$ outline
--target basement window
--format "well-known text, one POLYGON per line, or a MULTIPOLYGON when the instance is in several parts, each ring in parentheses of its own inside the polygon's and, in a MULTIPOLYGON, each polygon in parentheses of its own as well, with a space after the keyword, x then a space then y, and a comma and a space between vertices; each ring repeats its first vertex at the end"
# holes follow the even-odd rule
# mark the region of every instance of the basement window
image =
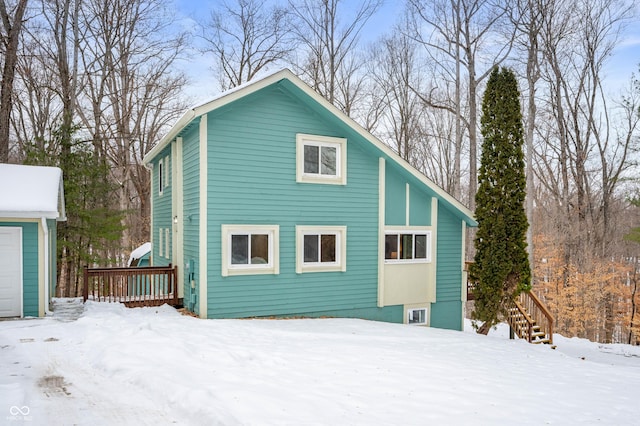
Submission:
POLYGON ((427 322, 427 308, 416 308, 412 309, 407 309, 407 324, 412 325, 425 325, 427 322))

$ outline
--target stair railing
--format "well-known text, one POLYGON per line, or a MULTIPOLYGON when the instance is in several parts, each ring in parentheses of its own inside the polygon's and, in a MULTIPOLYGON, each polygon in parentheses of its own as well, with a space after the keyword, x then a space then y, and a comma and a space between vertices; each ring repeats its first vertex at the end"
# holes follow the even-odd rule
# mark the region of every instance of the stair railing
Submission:
POLYGON ((518 299, 512 301, 508 308, 507 322, 515 334, 520 338, 525 339, 530 343, 533 341, 533 327, 535 322, 527 312, 527 311, 523 306, 518 299))
POLYGON ((544 333, 544 338, 548 340, 549 344, 553 344, 553 328, 554 318, 547 308, 533 292, 530 291, 521 293, 518 299, 519 304, 526 310, 533 321, 540 327, 540 331, 544 333))

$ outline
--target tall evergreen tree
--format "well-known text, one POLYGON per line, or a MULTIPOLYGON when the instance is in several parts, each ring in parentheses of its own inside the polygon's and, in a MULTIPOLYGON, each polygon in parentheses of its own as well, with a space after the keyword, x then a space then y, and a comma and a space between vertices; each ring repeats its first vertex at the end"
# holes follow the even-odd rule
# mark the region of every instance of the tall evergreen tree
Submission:
POLYGON ((521 292, 530 289, 531 274, 526 247, 526 233, 528 226, 524 205, 526 190, 523 147, 524 143, 522 117, 516 78, 512 70, 504 68, 500 69, 496 67, 492 72, 488 81, 482 104, 481 130, 483 138, 481 162, 478 178, 479 187, 476 196, 476 218, 479 225, 475 240, 476 250, 475 261, 470 270, 470 278, 476 282, 474 320, 483 322, 477 332, 485 334, 506 314, 505 306, 521 292))
POLYGON ((125 213, 119 210, 117 203, 113 203, 117 188, 109 177, 109 167, 104 158, 96 154, 91 141, 79 141, 74 136, 77 129, 63 124, 53 132, 53 138, 40 146, 33 144, 25 147, 26 155, 25 164, 56 166, 62 168, 67 220, 59 224, 57 231, 57 247, 58 277, 57 296, 74 297, 81 295, 82 291, 81 280, 83 266, 110 266, 118 260, 115 256, 122 255, 119 242, 124 228, 122 222, 125 213))

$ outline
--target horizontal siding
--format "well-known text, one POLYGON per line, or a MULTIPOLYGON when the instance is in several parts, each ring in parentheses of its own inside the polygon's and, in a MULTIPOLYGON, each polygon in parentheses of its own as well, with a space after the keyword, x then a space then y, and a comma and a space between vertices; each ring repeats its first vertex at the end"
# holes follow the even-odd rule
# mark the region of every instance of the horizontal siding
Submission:
POLYGON ((406 180, 403 179, 397 169, 393 167, 387 167, 385 171, 385 224, 393 226, 402 226, 406 225, 406 180))
POLYGON ((184 256, 178 272, 184 274, 184 304, 193 311, 199 305, 190 305, 192 291, 196 294, 201 281, 198 275, 199 255, 199 192, 200 188, 199 172, 200 168, 199 161, 199 133, 198 126, 191 126, 183 136, 183 230, 183 240, 184 256), (190 272, 194 273, 196 288, 192 289, 188 274, 190 272), (193 264, 194 271, 188 271, 182 265, 193 264))
POLYGON ((208 306, 210 317, 231 317, 300 314, 325 311, 371 308, 377 304, 377 159, 363 152, 357 144, 337 128, 322 120, 295 100, 275 87, 257 95, 250 96, 230 111, 209 117, 209 168, 208 204, 209 224, 208 306), (280 271, 279 275, 221 276, 221 237, 220 228, 221 224, 271 224, 280 226, 280 271), (296 133, 314 134, 347 138, 347 186, 296 183, 296 133), (341 225, 347 227, 347 272, 336 272, 295 274, 295 225, 341 225))
POLYGON ((462 225, 461 220, 457 218, 439 204, 438 209, 437 258, 436 303, 432 305, 431 326, 457 330, 462 330, 462 299, 461 295, 462 289, 462 225))
POLYGON ((419 190, 414 183, 414 185, 410 185, 410 198, 409 202, 410 218, 409 224, 412 226, 431 226, 431 197, 424 192, 419 190))
POLYGON ((154 266, 165 266, 172 262, 170 258, 165 252, 165 236, 164 229, 171 229, 172 225, 172 199, 171 176, 171 169, 173 166, 173 159, 169 159, 169 167, 163 164, 163 173, 168 174, 169 185, 163 188, 162 196, 159 193, 159 163, 161 159, 164 163, 165 158, 171 154, 171 145, 169 144, 153 161, 153 168, 151 172, 153 173, 152 187, 153 207, 152 230, 153 236, 152 257, 154 266), (162 243, 163 243, 162 252, 162 256, 160 256, 159 245, 159 232, 161 228, 163 230, 162 243))

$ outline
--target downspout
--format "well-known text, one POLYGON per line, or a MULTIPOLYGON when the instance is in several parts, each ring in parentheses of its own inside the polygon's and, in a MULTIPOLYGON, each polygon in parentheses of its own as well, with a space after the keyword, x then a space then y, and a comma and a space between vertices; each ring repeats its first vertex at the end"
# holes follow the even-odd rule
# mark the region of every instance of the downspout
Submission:
POLYGON ((45 260, 44 277, 45 286, 44 291, 45 300, 44 307, 45 315, 50 315, 54 314, 49 310, 49 296, 50 288, 49 275, 50 271, 51 261, 49 253, 49 231, 48 226, 46 222, 46 218, 42 216, 41 220, 44 236, 44 256, 45 260))

